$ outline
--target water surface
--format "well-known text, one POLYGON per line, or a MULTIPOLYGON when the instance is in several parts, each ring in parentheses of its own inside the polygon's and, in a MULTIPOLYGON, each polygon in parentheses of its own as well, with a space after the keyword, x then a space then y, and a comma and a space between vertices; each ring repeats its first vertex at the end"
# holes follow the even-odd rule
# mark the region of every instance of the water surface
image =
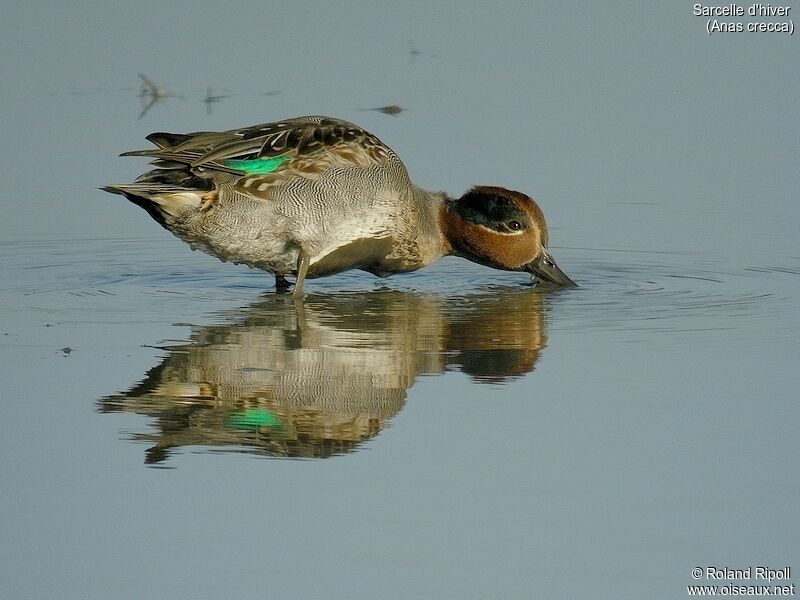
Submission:
POLYGON ((12 598, 672 598, 685 596, 693 566, 798 568, 797 376, 800 296, 798 57, 796 37, 767 34, 709 36, 689 5, 429 6, 349 3, 330 7, 237 3, 223 8, 139 3, 123 8, 90 2, 55 6, 14 5, 0 27, 4 71, 3 217, 0 221, 0 453, 0 596, 12 598), (153 131, 222 129, 316 112, 359 122, 400 153, 416 183, 457 194, 475 184, 502 184, 534 195, 549 218, 554 256, 581 288, 557 291, 532 288, 525 274, 498 272, 452 257, 416 273, 380 279, 356 271, 309 282, 302 306, 272 292, 272 277, 189 251, 136 207, 96 188, 138 176, 145 161, 116 158, 153 131), (164 95, 143 114, 139 72, 164 87, 164 95), (397 104, 399 115, 359 110, 397 104))

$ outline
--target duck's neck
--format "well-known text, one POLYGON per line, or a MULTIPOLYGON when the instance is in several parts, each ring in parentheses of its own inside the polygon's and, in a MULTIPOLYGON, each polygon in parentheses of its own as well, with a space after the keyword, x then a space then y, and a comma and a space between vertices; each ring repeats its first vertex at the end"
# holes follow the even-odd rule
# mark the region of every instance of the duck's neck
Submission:
POLYGON ((445 227, 448 210, 447 205, 452 200, 445 192, 434 192, 413 186, 414 204, 419 212, 417 240, 420 245, 420 253, 425 257, 426 265, 452 252, 452 248, 445 234, 445 227))

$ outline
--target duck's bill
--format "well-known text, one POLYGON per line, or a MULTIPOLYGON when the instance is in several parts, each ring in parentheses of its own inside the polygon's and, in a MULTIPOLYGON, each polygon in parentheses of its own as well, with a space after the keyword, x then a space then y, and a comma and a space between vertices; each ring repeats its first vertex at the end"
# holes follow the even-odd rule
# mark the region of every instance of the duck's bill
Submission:
POLYGON ((545 249, 540 256, 535 260, 523 267, 524 270, 532 273, 534 279, 553 285, 563 287, 577 287, 577 284, 561 270, 550 253, 545 249))

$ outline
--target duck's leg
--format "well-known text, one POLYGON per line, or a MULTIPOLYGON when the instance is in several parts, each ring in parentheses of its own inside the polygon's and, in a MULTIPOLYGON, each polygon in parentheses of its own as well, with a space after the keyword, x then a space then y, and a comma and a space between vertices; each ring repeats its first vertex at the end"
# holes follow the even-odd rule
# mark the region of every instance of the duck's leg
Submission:
POLYGON ((297 269, 297 277, 292 295, 295 299, 303 297, 303 284, 309 267, 310 259, 308 252, 301 247, 298 258, 297 269))
POLYGON ((281 293, 286 292, 290 286, 289 282, 283 275, 279 273, 275 273, 275 282, 276 292, 281 293))

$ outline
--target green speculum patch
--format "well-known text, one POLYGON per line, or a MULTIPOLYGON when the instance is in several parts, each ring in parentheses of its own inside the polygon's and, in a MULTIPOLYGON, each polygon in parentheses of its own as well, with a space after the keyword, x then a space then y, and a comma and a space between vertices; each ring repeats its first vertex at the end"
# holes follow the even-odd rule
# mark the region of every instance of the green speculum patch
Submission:
POLYGON ((251 174, 263 174, 272 172, 279 168, 284 163, 289 160, 289 156, 276 156, 278 157, 247 159, 243 160, 235 159, 230 159, 222 161, 225 166, 251 174))
POLYGON ((267 409, 253 408, 235 412, 229 415, 228 422, 233 428, 242 429, 277 428, 282 427, 282 422, 279 417, 267 409))

